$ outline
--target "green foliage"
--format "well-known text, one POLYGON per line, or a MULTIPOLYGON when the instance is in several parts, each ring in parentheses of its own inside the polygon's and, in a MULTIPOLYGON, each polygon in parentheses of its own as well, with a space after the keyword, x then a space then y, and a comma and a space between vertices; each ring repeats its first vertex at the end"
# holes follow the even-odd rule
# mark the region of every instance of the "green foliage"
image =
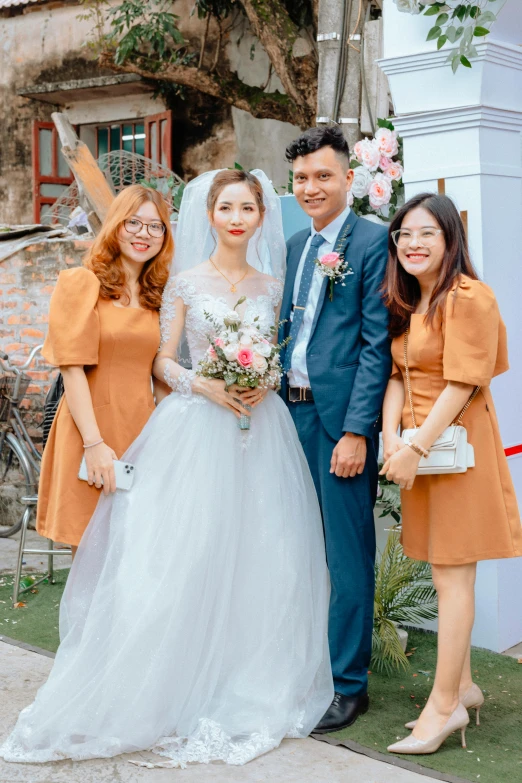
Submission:
POLYGON ((477 56, 477 51, 473 44, 473 38, 483 38, 489 34, 491 24, 496 21, 496 13, 486 9, 488 3, 495 0, 448 0, 444 3, 437 0, 424 0, 424 2, 417 4, 416 8, 400 8, 403 12, 416 13, 423 12, 425 16, 436 17, 434 24, 428 32, 426 41, 436 40, 438 51, 449 42, 452 46, 458 44, 457 48, 451 52, 447 60, 451 65, 454 73, 462 65, 471 68, 470 58, 477 56))
POLYGON ((141 179, 138 184, 159 191, 172 205, 173 212, 179 212, 185 186, 185 182, 180 182, 172 176, 166 178, 150 177, 150 179, 141 179))
POLYGON ((415 625, 424 620, 434 619, 437 615, 436 593, 431 578, 431 568, 429 564, 407 558, 403 552, 398 532, 391 531, 383 552, 377 560, 375 567, 375 583, 373 645, 371 667, 374 671, 385 672, 409 668, 408 659, 401 647, 396 625, 405 623, 415 625))

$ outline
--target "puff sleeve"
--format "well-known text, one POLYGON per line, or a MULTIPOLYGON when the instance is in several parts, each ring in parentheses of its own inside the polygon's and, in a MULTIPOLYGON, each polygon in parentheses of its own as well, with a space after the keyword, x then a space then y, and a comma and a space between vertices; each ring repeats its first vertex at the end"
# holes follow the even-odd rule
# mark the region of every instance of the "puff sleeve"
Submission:
POLYGON ((443 375, 445 380, 459 382, 477 386, 488 386, 493 377, 508 370, 506 329, 501 317, 495 295, 489 287, 480 281, 467 278, 462 278, 449 294, 447 299, 443 322, 444 349, 443 354, 443 375))
POLYGON ((79 267, 60 272, 56 286, 51 298, 49 317, 49 329, 42 353, 48 362, 55 366, 79 365, 83 366, 96 365, 98 361, 98 356, 100 333, 99 317, 97 307, 100 285, 97 277, 93 272, 83 267, 79 267))

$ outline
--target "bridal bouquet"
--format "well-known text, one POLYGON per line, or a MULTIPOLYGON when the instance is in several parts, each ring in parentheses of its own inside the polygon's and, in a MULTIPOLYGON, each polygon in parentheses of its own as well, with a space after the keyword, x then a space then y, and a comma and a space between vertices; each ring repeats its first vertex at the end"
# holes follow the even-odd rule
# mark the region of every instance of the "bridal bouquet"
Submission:
MULTIPOLYGON (((272 342, 273 336, 277 331, 279 324, 274 325, 267 333, 262 330, 257 316, 250 324, 244 324, 236 308, 246 300, 242 296, 231 311, 221 320, 206 312, 205 317, 213 325, 213 334, 207 336, 210 344, 203 359, 199 362, 197 374, 203 377, 224 380, 227 388, 235 384, 245 388, 279 388, 282 375, 280 352, 285 343, 277 345, 272 342)), ((239 425, 241 429, 250 429, 250 418, 245 415, 240 418, 239 425)))

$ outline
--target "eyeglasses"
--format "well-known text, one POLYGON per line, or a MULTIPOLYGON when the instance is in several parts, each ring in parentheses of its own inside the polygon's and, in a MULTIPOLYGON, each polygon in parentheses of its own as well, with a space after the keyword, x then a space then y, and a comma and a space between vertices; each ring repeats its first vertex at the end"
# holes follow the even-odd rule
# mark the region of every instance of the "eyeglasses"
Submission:
POLYGON ((393 231, 391 235, 396 246, 401 249, 404 249, 410 246, 414 241, 419 245, 423 247, 433 247, 436 243, 438 235, 442 233, 442 229, 426 228, 419 231, 412 231, 400 229, 393 231))
POLYGON ((124 226, 127 231, 132 234, 138 234, 145 225, 149 236, 157 238, 163 236, 166 230, 165 225, 160 222, 145 223, 135 218, 130 218, 124 221, 124 226))

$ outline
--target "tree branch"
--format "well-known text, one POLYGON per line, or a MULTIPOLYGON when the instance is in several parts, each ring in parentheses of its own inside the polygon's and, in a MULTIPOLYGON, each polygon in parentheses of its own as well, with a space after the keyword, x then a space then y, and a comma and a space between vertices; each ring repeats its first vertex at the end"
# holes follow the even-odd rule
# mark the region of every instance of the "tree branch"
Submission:
POLYGON ((261 42, 287 94, 297 106, 306 106, 307 115, 311 118, 315 116, 316 106, 317 57, 315 51, 303 57, 293 57, 293 45, 301 32, 291 19, 281 0, 240 0, 255 35, 261 42))
POLYGON ((175 65, 167 65, 156 71, 150 71, 144 63, 143 67, 139 62, 126 62, 122 65, 115 65, 112 51, 105 51, 99 55, 99 65, 118 73, 133 73, 153 82, 163 81, 191 88, 223 101, 229 105, 243 110, 260 119, 270 118, 299 125, 303 128, 308 127, 313 121, 312 116, 307 106, 300 104, 295 105, 289 97, 278 92, 266 93, 260 88, 247 85, 240 80, 235 73, 229 72, 225 75, 217 72, 210 73, 193 66, 175 65))

